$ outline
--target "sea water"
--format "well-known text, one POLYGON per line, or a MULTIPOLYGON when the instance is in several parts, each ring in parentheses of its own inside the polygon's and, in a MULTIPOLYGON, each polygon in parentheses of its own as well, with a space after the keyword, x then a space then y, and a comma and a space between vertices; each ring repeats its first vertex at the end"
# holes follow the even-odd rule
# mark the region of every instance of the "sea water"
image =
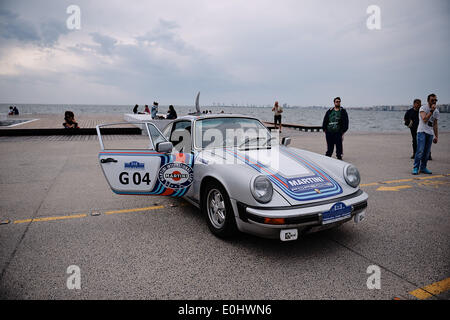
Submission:
MULTIPOLYGON (((409 132, 409 130, 404 124, 403 118, 406 111, 384 111, 366 110, 347 108, 349 119, 349 132, 409 132)), ((65 110, 72 110, 76 115, 83 114, 117 114, 132 113, 133 105, 88 105, 66 104, 15 104, 20 111, 20 115, 33 114, 61 114, 63 119, 65 110)), ((321 107, 289 107, 284 109, 282 121, 286 123, 302 125, 321 126, 327 108, 321 107)), ((273 113, 270 107, 226 107, 209 106, 205 107, 201 107, 201 111, 206 110, 218 113, 223 112, 227 114, 233 113, 247 115, 256 117, 264 121, 273 121, 273 113)), ((439 131, 450 131, 450 113, 440 113, 439 126, 439 131)), ((182 116, 195 111, 194 106, 175 106, 178 116, 182 116)), ((8 113, 10 104, 0 104, 0 114, 8 113)), ((166 113, 169 107, 159 105, 159 113, 166 113)), ((140 113, 144 111, 144 107, 140 104, 139 109, 140 113)))

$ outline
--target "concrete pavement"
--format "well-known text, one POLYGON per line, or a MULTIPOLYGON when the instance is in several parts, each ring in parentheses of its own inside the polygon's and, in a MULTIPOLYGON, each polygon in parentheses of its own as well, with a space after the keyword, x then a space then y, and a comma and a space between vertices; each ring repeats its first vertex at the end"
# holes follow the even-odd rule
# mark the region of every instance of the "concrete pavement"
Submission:
MULTIPOLYGON (((450 223, 449 214, 450 156, 449 133, 440 133, 440 143, 432 146, 433 160, 428 164, 434 176, 411 176, 412 160, 409 132, 388 134, 349 134, 344 141, 344 160, 353 163, 361 170, 363 188, 369 195, 369 206, 366 220, 358 226, 350 222, 340 228, 306 236, 295 242, 284 243, 243 235, 228 241, 217 239, 209 231, 203 218, 196 209, 182 200, 162 197, 118 196, 110 191, 97 161, 99 147, 97 139, 4 137, 0 139, 2 167, 0 171, 0 220, 10 219, 11 223, 0 226, 0 298, 5 299, 324 299, 417 299, 408 292, 450 278, 450 223), (70 265, 78 265, 81 271, 81 290, 69 290, 65 284, 69 275, 65 272, 70 265), (381 289, 368 290, 366 283, 369 275, 365 272, 371 264, 381 267, 381 289), (129 209, 142 209, 111 214, 107 212, 129 209), (55 218, 49 221, 29 220, 46 217, 55 218), (92 216, 91 212, 100 212, 100 216, 92 216)), ((325 152, 324 134, 284 130, 283 135, 293 135, 293 146, 321 153, 325 152)), ((116 137, 116 143, 126 146, 131 142, 125 137, 116 137)), ((449 299, 447 292, 436 294, 437 298, 449 299)))

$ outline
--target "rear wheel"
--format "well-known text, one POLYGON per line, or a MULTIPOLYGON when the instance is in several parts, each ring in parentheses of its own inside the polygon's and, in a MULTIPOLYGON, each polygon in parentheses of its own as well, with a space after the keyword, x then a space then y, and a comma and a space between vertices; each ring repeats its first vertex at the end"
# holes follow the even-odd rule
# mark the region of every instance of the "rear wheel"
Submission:
POLYGON ((205 195, 202 201, 202 210, 206 215, 208 226, 212 233, 221 238, 226 238, 235 234, 237 229, 234 214, 229 197, 223 186, 216 182, 215 182, 208 185, 205 189, 205 195))

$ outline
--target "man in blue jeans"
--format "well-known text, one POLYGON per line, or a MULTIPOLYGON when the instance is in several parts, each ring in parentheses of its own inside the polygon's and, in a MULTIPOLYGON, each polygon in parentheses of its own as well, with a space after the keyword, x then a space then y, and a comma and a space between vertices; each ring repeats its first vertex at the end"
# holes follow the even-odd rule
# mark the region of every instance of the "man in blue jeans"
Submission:
POLYGON ((427 99, 428 105, 421 106, 419 110, 419 123, 417 133, 417 151, 415 155, 414 166, 412 172, 413 175, 417 175, 419 172, 427 174, 432 174, 432 172, 427 169, 427 163, 431 149, 432 143, 438 143, 438 127, 439 111, 436 106, 437 98, 435 94, 430 94, 427 99))

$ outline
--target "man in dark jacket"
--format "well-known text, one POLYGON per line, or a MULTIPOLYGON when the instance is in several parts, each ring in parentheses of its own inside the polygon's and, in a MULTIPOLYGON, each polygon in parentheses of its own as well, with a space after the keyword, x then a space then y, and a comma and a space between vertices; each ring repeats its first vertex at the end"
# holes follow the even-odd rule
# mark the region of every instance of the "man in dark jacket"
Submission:
POLYGON ((411 133, 412 139, 413 153, 410 159, 414 159, 417 149, 417 131, 419 123, 419 110, 421 106, 421 100, 419 99, 415 99, 413 103, 413 108, 411 108, 405 113, 404 118, 405 125, 409 127, 411 133))
POLYGON ((342 160, 343 148, 343 135, 348 129, 349 124, 348 115, 345 109, 340 105, 341 101, 340 97, 336 97, 334 100, 334 107, 330 108, 326 113, 324 117, 323 122, 322 128, 326 135, 327 149, 326 156, 331 157, 333 153, 335 144, 336 146, 336 155, 339 160, 342 160))

